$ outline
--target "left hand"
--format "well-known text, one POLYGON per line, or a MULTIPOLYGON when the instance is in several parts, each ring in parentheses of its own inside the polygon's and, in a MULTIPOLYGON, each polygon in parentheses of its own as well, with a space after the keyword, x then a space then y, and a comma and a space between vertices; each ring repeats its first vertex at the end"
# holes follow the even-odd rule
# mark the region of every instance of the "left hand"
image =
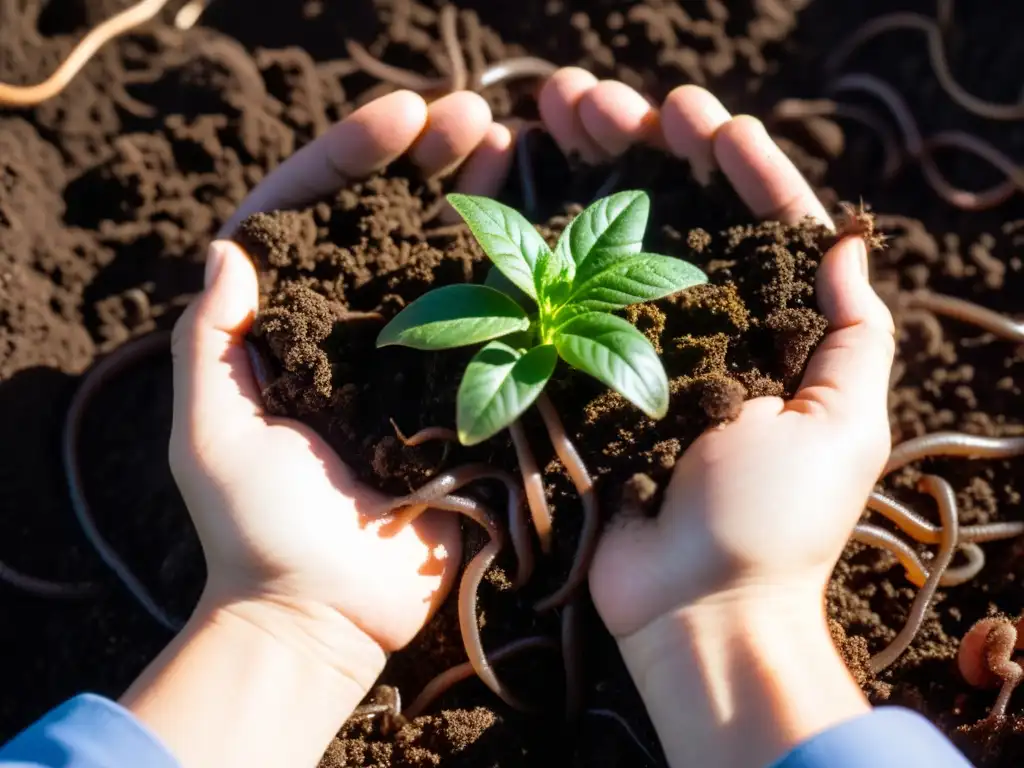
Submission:
MULTIPOLYGON (((380 494, 358 482, 325 441, 301 422, 266 415, 242 340, 258 310, 257 274, 249 257, 231 240, 214 241, 208 254, 205 290, 181 317, 174 331, 174 408, 170 464, 201 539, 209 573, 201 610, 245 612, 244 618, 273 634, 289 637, 298 626, 330 657, 358 657, 368 662, 346 670, 368 687, 379 672, 385 654, 408 644, 444 598, 460 564, 459 522, 448 513, 427 514, 403 530, 382 535, 367 514, 383 500, 380 494)), ((328 196, 352 180, 367 175, 407 153, 425 178, 461 169, 457 188, 474 194, 496 194, 508 171, 512 141, 507 129, 493 122, 487 103, 475 93, 456 93, 427 105, 420 96, 407 91, 390 94, 363 107, 287 160, 250 194, 220 234, 225 239, 245 217, 260 211, 298 206, 328 196)))

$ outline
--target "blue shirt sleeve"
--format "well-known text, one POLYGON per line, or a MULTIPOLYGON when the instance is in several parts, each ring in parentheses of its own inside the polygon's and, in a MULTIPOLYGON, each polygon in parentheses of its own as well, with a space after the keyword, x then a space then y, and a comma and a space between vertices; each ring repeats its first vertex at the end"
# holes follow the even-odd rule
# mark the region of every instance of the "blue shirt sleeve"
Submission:
POLYGON ((927 766, 931 768, 971 768, 971 764, 933 724, 916 712, 899 707, 880 707, 867 714, 836 726, 806 741, 771 767, 774 768, 906 768, 910 766, 927 766))
POLYGON ((52 711, 0 748, 0 767, 5 768, 181 768, 162 742, 124 708, 108 699, 91 694, 84 694, 71 699, 52 711))

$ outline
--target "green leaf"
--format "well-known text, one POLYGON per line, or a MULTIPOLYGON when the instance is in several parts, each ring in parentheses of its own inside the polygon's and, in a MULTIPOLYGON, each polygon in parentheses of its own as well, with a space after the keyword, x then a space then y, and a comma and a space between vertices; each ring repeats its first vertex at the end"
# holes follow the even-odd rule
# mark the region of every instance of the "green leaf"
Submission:
POLYGON ((488 198, 459 194, 449 194, 447 200, 463 218, 487 255, 505 276, 532 299, 536 300, 539 270, 550 250, 544 240, 531 223, 515 210, 488 198))
POLYGON ((498 268, 492 266, 489 270, 483 284, 500 291, 514 300, 525 310, 528 312, 535 307, 535 302, 502 273, 498 268))
POLYGON ((457 394, 457 430, 461 444, 469 446, 482 442, 507 427, 535 402, 554 371, 557 360, 557 352, 551 344, 535 347, 523 354, 499 341, 494 341, 482 348, 469 363, 457 394))
POLYGON ((617 260, 605 262, 602 269, 593 275, 585 282, 575 286, 567 302, 592 310, 613 310, 641 302, 656 300, 694 286, 706 283, 708 278, 699 268, 681 259, 661 255, 644 253, 617 260))
POLYGON ((640 253, 650 209, 650 200, 647 194, 641 191, 624 191, 599 200, 589 206, 572 221, 563 232, 555 249, 560 258, 574 262, 577 270, 575 277, 577 284, 587 281, 594 270, 589 261, 604 262, 640 253))
POLYGON ((575 316, 556 330, 553 340, 560 356, 571 365, 593 376, 626 398, 653 419, 660 419, 667 413, 669 398, 668 379, 658 355, 649 341, 632 325, 622 318, 602 312, 589 312, 575 316))
POLYGON ((377 338, 377 347, 400 345, 423 350, 437 350, 470 345, 528 329, 530 322, 524 311, 514 300, 497 290, 482 285, 458 284, 436 289, 422 296, 407 306, 386 325, 377 338))

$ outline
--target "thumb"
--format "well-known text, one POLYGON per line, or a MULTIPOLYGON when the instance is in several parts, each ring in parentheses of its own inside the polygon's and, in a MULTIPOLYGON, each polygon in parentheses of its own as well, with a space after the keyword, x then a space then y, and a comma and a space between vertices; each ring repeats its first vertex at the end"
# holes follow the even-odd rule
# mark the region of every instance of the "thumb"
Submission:
POLYGON ((260 393, 253 376, 243 340, 258 310, 258 285, 256 271, 249 257, 233 242, 218 239, 208 249, 204 290, 185 311, 175 326, 172 339, 174 386, 174 405, 172 444, 190 450, 209 444, 218 434, 232 431, 247 420, 260 417, 262 412, 260 393))
POLYGON ((895 347, 893 321, 888 309, 869 284, 866 244, 861 237, 846 237, 829 250, 821 263, 817 277, 817 293, 820 307, 829 322, 829 331, 811 358, 799 391, 786 407, 807 412, 824 411, 826 418, 845 421, 868 421, 872 424, 887 423, 887 393, 895 347))

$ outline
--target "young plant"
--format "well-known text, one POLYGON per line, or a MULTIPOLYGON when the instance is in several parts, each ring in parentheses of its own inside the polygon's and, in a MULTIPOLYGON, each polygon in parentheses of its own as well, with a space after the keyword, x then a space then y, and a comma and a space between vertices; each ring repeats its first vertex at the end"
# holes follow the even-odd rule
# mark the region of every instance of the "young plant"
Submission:
POLYGON ((707 281, 703 271, 678 258, 642 252, 642 240, 649 216, 650 199, 643 191, 624 191, 593 203, 569 224, 552 250, 531 223, 513 209, 486 198, 457 194, 447 196, 495 266, 483 285, 459 284, 432 290, 406 307, 381 331, 376 346, 401 345, 423 350, 440 350, 488 342, 469 363, 457 393, 456 424, 459 441, 466 446, 478 444, 513 424, 539 397, 555 369, 558 358, 598 379, 656 420, 666 415, 669 402, 668 378, 653 346, 632 324, 611 312, 633 304, 656 300, 707 281))

